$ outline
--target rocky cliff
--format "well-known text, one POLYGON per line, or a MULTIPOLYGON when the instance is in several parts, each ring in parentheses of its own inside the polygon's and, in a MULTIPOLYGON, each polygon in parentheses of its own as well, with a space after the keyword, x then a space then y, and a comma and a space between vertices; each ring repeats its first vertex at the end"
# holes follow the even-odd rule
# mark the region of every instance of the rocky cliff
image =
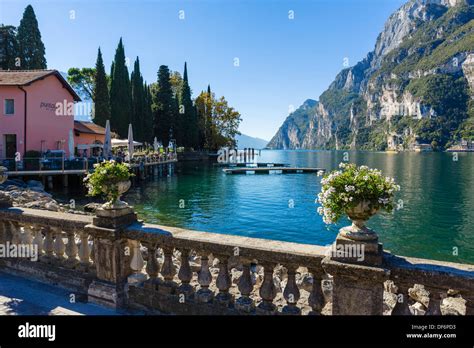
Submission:
POLYGON ((289 115, 267 147, 283 149, 304 148, 310 149, 315 148, 341 149, 345 148, 382 150, 388 148, 410 148, 415 142, 428 143, 437 148, 444 149, 462 138, 474 140, 473 74, 474 66, 474 0, 411 0, 390 16, 376 42, 374 50, 354 66, 341 71, 326 91, 320 96, 319 101, 308 100, 293 113, 289 115))

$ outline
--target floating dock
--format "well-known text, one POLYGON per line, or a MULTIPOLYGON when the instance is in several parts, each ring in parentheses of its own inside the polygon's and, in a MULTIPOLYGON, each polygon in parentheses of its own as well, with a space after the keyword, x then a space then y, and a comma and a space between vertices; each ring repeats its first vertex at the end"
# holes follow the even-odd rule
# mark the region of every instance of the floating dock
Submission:
POLYGON ((289 166, 288 164, 280 163, 216 163, 216 165, 221 166, 233 168, 234 167, 248 167, 252 168, 259 167, 285 167, 289 166))
POLYGON ((296 167, 295 167, 238 167, 234 168, 223 168, 224 173, 229 174, 303 174, 312 173, 325 172, 325 169, 321 168, 296 167))

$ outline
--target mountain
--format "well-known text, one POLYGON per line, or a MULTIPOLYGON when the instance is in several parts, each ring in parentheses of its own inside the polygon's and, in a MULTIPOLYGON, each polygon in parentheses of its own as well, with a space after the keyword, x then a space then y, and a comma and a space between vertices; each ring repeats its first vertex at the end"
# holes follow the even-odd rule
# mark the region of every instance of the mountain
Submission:
POLYGON ((261 149, 265 148, 269 141, 258 138, 252 137, 242 134, 236 136, 237 146, 240 149, 248 148, 261 149))
POLYGON ((474 0, 410 0, 388 18, 383 30, 377 38, 374 50, 354 66, 341 71, 326 91, 322 93, 318 101, 309 99, 299 108, 289 115, 268 145, 269 148, 282 149, 304 148, 309 149, 353 149, 384 150, 388 148, 410 149, 415 143, 427 143, 440 150, 447 148, 461 139, 474 140, 474 0))

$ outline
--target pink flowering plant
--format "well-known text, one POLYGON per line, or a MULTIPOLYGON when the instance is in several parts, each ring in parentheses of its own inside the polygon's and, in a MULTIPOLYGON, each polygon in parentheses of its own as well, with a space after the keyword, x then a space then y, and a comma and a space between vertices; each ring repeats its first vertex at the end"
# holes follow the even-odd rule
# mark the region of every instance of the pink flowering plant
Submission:
POLYGON ((323 216, 323 221, 327 224, 335 223, 344 215, 349 211, 361 203, 368 202, 371 209, 376 211, 381 210, 389 212, 393 211, 394 199, 394 193, 400 190, 400 186, 396 184, 393 178, 383 176, 381 171, 376 169, 371 169, 366 166, 357 166, 354 164, 344 163, 340 163, 339 170, 332 171, 324 176, 321 181, 322 187, 321 193, 318 194, 318 202, 322 205, 318 209, 318 213, 323 216))

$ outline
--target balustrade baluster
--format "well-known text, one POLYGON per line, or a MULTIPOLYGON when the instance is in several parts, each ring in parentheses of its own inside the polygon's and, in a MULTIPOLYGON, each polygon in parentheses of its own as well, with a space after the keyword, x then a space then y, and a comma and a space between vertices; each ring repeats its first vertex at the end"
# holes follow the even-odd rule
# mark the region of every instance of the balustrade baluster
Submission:
POLYGON ((52 228, 48 226, 46 227, 45 228, 45 234, 44 247, 45 251, 44 260, 49 263, 51 262, 53 258, 54 248, 53 243, 54 245, 53 236, 53 231, 50 229, 52 228))
POLYGON ((81 269, 86 271, 89 270, 91 264, 90 259, 90 251, 88 237, 89 237, 87 233, 85 232, 81 232, 80 235, 79 257, 80 261, 80 265, 81 269))
POLYGON ((175 267, 172 260, 174 248, 170 246, 163 246, 162 248, 164 256, 164 261, 162 265, 161 272, 162 277, 163 275, 164 283, 159 285, 158 290, 163 293, 168 294, 173 293, 176 287, 176 283, 173 280, 176 273, 175 267))
POLYGON ((54 252, 56 257, 56 261, 60 262, 64 261, 65 245, 62 236, 62 230, 59 228, 54 228, 54 233, 55 237, 54 244, 54 252))
POLYGON ((16 222, 12 222, 14 221, 10 222, 11 240, 11 244, 16 245, 20 244, 21 242, 21 229, 20 225, 16 222))
POLYGON ((4 221, 0 221, 0 243, 4 245, 7 241, 7 226, 8 222, 4 221))
POLYGON ((140 242, 136 240, 129 241, 131 242, 133 253, 130 263, 130 267, 134 273, 128 277, 128 283, 133 284, 138 284, 144 282, 146 279, 146 274, 143 273, 144 261, 142 255, 140 247, 140 242))
POLYGON ((158 273, 159 275, 160 268, 156 255, 157 248, 155 244, 151 243, 147 243, 148 254, 148 258, 146 264, 146 271, 149 277, 148 281, 143 285, 148 288, 154 289, 156 288, 158 273))
POLYGON ((216 286, 219 290, 219 293, 215 296, 216 301, 223 305, 229 305, 232 299, 232 297, 229 291, 231 284, 231 279, 230 274, 228 268, 228 261, 229 257, 226 255, 216 255, 219 260, 219 271, 218 275, 216 279, 216 286))
POLYGON ((43 254, 43 241, 42 228, 35 228, 34 231, 34 238, 32 242, 35 246, 36 245, 38 257, 40 260, 43 254))
POLYGON ((237 299, 235 303, 235 307, 239 310, 247 313, 251 312, 255 307, 254 301, 250 297, 251 291, 252 293, 253 288, 250 270, 251 265, 249 260, 242 260, 242 274, 239 280, 237 285, 241 295, 241 297, 237 299))
POLYGON ((311 292, 308 301, 313 311, 309 314, 317 315, 320 314, 325 304, 324 297, 321 286, 324 273, 323 269, 320 267, 315 267, 309 269, 313 277, 313 282, 311 292))
POLYGON ((180 294, 184 294, 187 298, 192 294, 193 288, 190 284, 192 277, 192 273, 189 261, 189 257, 190 251, 189 249, 181 249, 181 263, 180 268, 178 273, 178 277, 181 281, 181 284, 178 289, 180 294))
POLYGON ((23 228, 23 232, 24 230, 21 240, 21 244, 30 245, 32 244, 33 237, 32 234, 31 226, 27 225, 26 224, 23 228))
POLYGON ((78 253, 78 249, 76 243, 75 236, 75 232, 73 231, 69 231, 65 234, 67 234, 67 243, 65 251, 68 258, 66 264, 67 267, 71 268, 75 268, 79 262, 77 258, 78 253))
POLYGON ((287 265, 288 272, 288 276, 287 283, 283 292, 283 295, 287 303, 283 308, 282 312, 286 314, 300 314, 301 310, 296 306, 298 301, 300 297, 300 291, 296 283, 296 279, 295 277, 296 273, 297 265, 287 265))
POLYGON ((397 296, 397 300, 395 306, 392 311, 391 315, 412 315, 409 306, 408 300, 409 296, 408 294, 408 290, 411 286, 403 284, 397 284, 396 282, 396 284, 398 288, 397 296))
POLYGON ((442 315, 440 305, 442 300, 442 296, 446 297, 446 291, 442 292, 444 291, 430 287, 425 286, 425 289, 430 293, 429 298, 429 302, 427 310, 425 314, 426 315, 442 315))
POLYGON ((258 313, 263 314, 271 314, 275 312, 276 306, 272 303, 276 295, 276 291, 275 286, 273 280, 273 272, 275 264, 266 262, 261 265, 264 267, 264 278, 261 286, 259 292, 260 297, 262 298, 262 302, 258 305, 257 309, 258 313))
POLYGON ((198 281, 200 288, 196 293, 196 301, 206 303, 211 301, 213 297, 213 292, 209 288, 210 283, 211 285, 212 279, 212 275, 209 269, 209 260, 208 253, 202 251, 201 256, 201 263, 200 270, 198 273, 198 281))

